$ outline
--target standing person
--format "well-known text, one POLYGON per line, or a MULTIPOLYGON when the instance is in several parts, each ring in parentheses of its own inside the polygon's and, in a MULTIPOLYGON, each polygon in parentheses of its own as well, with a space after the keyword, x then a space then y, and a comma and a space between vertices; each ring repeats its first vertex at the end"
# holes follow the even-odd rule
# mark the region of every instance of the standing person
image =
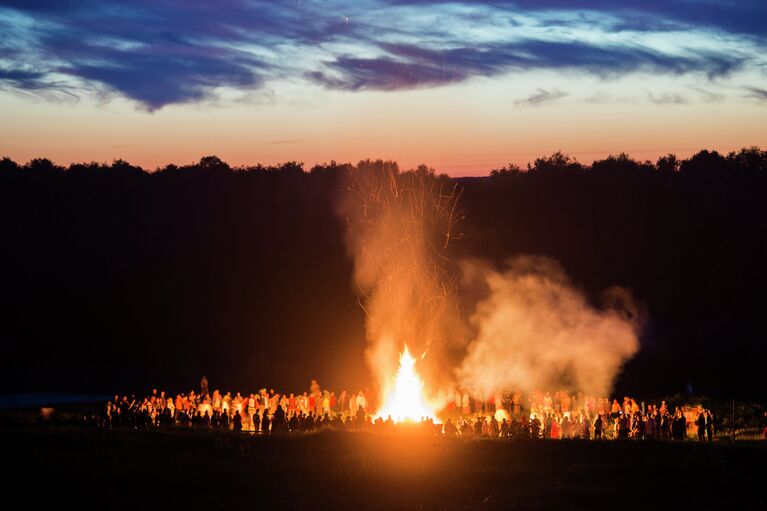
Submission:
POLYGON ((614 420, 620 416, 621 412, 621 407, 617 400, 618 399, 614 399, 612 404, 611 407, 611 413, 610 417, 614 420))
POLYGON ((587 416, 581 413, 579 421, 581 431, 580 432, 580 437, 586 440, 590 440, 590 422, 587 416))
POLYGON ((553 420, 552 415, 545 413, 544 417, 543 428, 543 439, 550 439, 551 435, 553 420))
POLYGON ((206 396, 209 394, 208 379, 204 376, 203 376, 200 383, 201 387, 201 394, 202 396, 206 396))
POLYGON ((328 414, 331 412, 331 406, 330 393, 326 390, 324 390, 322 396, 322 411, 323 415, 328 414))
POLYGON ((255 395, 251 393, 247 401, 247 408, 248 428, 253 431, 257 431, 257 426, 254 421, 255 414, 257 413, 257 405, 255 395))
MULTIPOLYGON (((533 415, 530 421, 529 428, 530 426, 530 434, 533 439, 537 439, 540 438, 541 428, 541 423, 537 416, 538 415, 533 415)), ((523 420, 527 417, 523 415, 523 420)))
POLYGON ((276 411, 278 407, 279 399, 279 394, 274 391, 274 389, 270 389, 270 394, 271 394, 267 403, 270 415, 273 415, 276 411))
POLYGON ((448 418, 443 427, 443 434, 447 437, 451 438, 455 437, 457 433, 457 429, 453 423, 451 418, 448 418))
POLYGON ((567 414, 563 414, 561 418, 560 425, 560 438, 572 438, 572 423, 569 417, 569 411, 567 414))
POLYGON ((708 441, 710 442, 713 440, 714 428, 713 419, 713 415, 710 410, 706 410, 706 436, 708 441))
POLYGON ((594 422, 594 439, 601 439, 602 437, 602 429, 603 425, 601 415, 599 414, 598 413, 594 422))
POLYGON ((672 425, 671 418, 666 410, 666 412, 660 414, 660 428, 661 438, 666 439, 671 438, 671 427, 672 425))
POLYGON ((233 428, 235 432, 241 432, 243 427, 242 422, 242 415, 241 415, 239 410, 235 410, 233 421, 233 428))
POLYGON ((706 418, 705 411, 701 409, 698 416, 696 421, 698 441, 705 441, 706 429, 706 418))
MULTIPOLYGON (((499 424, 495 416, 496 415, 491 415, 491 417, 489 425, 489 429, 488 433, 491 438, 497 438, 499 435, 499 424)), ((504 421, 505 423, 505 418, 504 421)))
POLYGON ((482 434, 482 430, 483 422, 482 417, 478 415, 476 420, 474 424, 474 436, 477 438, 481 438, 482 434))
POLYGON ((558 418, 559 417, 553 414, 551 416, 551 423, 549 435, 549 438, 554 439, 560 439, 560 428, 558 418))
POLYGON ((222 399, 221 403, 221 407, 222 411, 225 415, 229 416, 232 402, 232 398, 230 392, 227 392, 222 399))
POLYGON ((360 390, 357 396, 357 405, 358 409, 363 409, 366 413, 367 411, 367 404, 368 406, 367 400, 362 390, 360 390))
POLYGON ((500 425, 500 431, 499 436, 502 438, 507 438, 509 435, 510 429, 510 425, 504 416, 500 425))
POLYGON ((763 424, 762 422, 763 428, 763 437, 766 441, 767 439, 767 411, 765 411, 763 415, 763 424))
POLYGON ((268 410, 265 409, 262 413, 260 417, 260 428, 255 430, 260 432, 263 434, 270 434, 270 425, 271 423, 268 410))
POLYGON ((657 426, 656 419, 654 414, 648 414, 646 417, 645 424, 644 437, 652 440, 656 439, 657 426))
POLYGON ((678 407, 676 409, 672 424, 671 426, 672 438, 679 441, 683 441, 685 437, 686 433, 686 419, 682 411, 678 407))
POLYGON ((259 415, 263 415, 264 411, 268 409, 268 403, 269 399, 267 389, 263 388, 259 391, 258 400, 258 411, 259 415))

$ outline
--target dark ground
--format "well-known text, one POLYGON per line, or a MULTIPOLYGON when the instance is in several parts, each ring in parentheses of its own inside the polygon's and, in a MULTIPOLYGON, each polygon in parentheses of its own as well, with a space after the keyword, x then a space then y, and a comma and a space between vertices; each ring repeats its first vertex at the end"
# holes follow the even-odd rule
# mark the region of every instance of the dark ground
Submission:
POLYGON ((767 444, 759 442, 699 444, 691 443, 542 441, 510 442, 489 440, 465 441, 420 436, 415 434, 322 433, 289 437, 256 437, 228 433, 111 431, 107 430, 20 428, 0 430, 5 491, 23 496, 31 508, 74 509, 499 509, 668 509, 672 503, 696 510, 748 505, 750 509, 763 509, 766 501, 761 485, 767 444))

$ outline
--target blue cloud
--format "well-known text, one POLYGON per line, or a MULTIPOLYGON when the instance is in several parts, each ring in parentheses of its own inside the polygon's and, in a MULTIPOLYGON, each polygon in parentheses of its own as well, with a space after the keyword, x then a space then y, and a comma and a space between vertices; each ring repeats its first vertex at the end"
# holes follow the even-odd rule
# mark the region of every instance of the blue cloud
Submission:
POLYGON ((35 90, 47 88, 49 86, 44 82, 45 74, 40 72, 28 71, 17 69, 8 69, 6 70, 0 69, 0 82, 8 85, 12 87, 27 90, 35 90))
MULTIPOLYGON (((663 27, 676 26, 683 24, 694 27, 706 27, 737 34, 749 34, 763 39, 767 33, 765 22, 767 18, 767 2, 760 0, 514 0, 510 1, 488 0, 477 0, 467 3, 484 5, 497 9, 519 9, 529 12, 554 11, 592 11, 615 14, 624 18, 621 27, 639 28, 652 31, 663 27)), ((388 4, 411 6, 415 5, 435 7, 441 5, 456 3, 450 0, 388 0, 388 4)))
POLYGON ((512 72, 542 69, 584 72, 604 77, 636 72, 679 74, 697 73, 710 79, 728 76, 753 61, 754 47, 764 47, 767 2, 740 1, 736 10, 728 0, 583 0, 452 1, 342 0, 263 1, 259 0, 5 0, 0 2, 0 30, 7 36, 0 39, 0 85, 24 91, 76 88, 105 90, 134 100, 151 111, 173 103, 197 102, 213 97, 217 88, 253 90, 272 80, 302 78, 330 88, 352 91, 368 89, 388 90, 436 86, 479 76, 494 76, 512 72), (704 43, 671 48, 611 36, 625 30, 655 34, 672 29, 703 34, 728 33, 730 47, 718 49, 704 43))
POLYGON ((516 70, 547 69, 560 69, 581 70, 604 77, 616 76, 639 71, 677 74, 700 72, 711 78, 725 76, 743 65, 742 59, 736 56, 712 54, 703 51, 687 56, 671 56, 644 48, 613 46, 602 47, 578 42, 551 42, 530 40, 500 46, 496 45, 455 48, 443 51, 430 50, 410 45, 380 44, 381 48, 387 52, 387 56, 365 59, 342 56, 327 65, 337 73, 313 72, 308 76, 328 87, 349 90, 374 89, 388 90, 400 88, 431 86, 465 79, 472 76, 492 76, 516 70))

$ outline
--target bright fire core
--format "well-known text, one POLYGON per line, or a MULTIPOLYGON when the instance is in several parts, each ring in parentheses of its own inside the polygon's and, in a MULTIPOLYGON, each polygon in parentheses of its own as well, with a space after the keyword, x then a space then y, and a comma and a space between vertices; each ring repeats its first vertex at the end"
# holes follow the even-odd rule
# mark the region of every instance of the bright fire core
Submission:
POLYGON ((419 421, 423 418, 429 418, 436 419, 436 415, 433 410, 426 402, 423 392, 424 383, 418 375, 415 368, 415 360, 409 352, 406 345, 400 357, 400 366, 392 386, 386 395, 382 407, 376 415, 385 419, 390 416, 395 422, 410 421, 419 421))

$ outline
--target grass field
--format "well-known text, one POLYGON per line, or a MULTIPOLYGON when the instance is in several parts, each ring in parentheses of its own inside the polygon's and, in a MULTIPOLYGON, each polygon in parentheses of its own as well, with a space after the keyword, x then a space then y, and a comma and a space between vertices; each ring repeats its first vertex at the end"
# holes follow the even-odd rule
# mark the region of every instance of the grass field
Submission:
POLYGON ((268 437, 192 431, 159 431, 145 432, 72 429, 15 428, 1 431, 5 493, 23 496, 29 506, 86 509, 379 509, 666 509, 673 504, 694 509, 728 508, 748 504, 764 510, 765 442, 699 444, 693 443, 542 441, 455 440, 410 434, 338 433, 331 432, 285 437, 268 437))

